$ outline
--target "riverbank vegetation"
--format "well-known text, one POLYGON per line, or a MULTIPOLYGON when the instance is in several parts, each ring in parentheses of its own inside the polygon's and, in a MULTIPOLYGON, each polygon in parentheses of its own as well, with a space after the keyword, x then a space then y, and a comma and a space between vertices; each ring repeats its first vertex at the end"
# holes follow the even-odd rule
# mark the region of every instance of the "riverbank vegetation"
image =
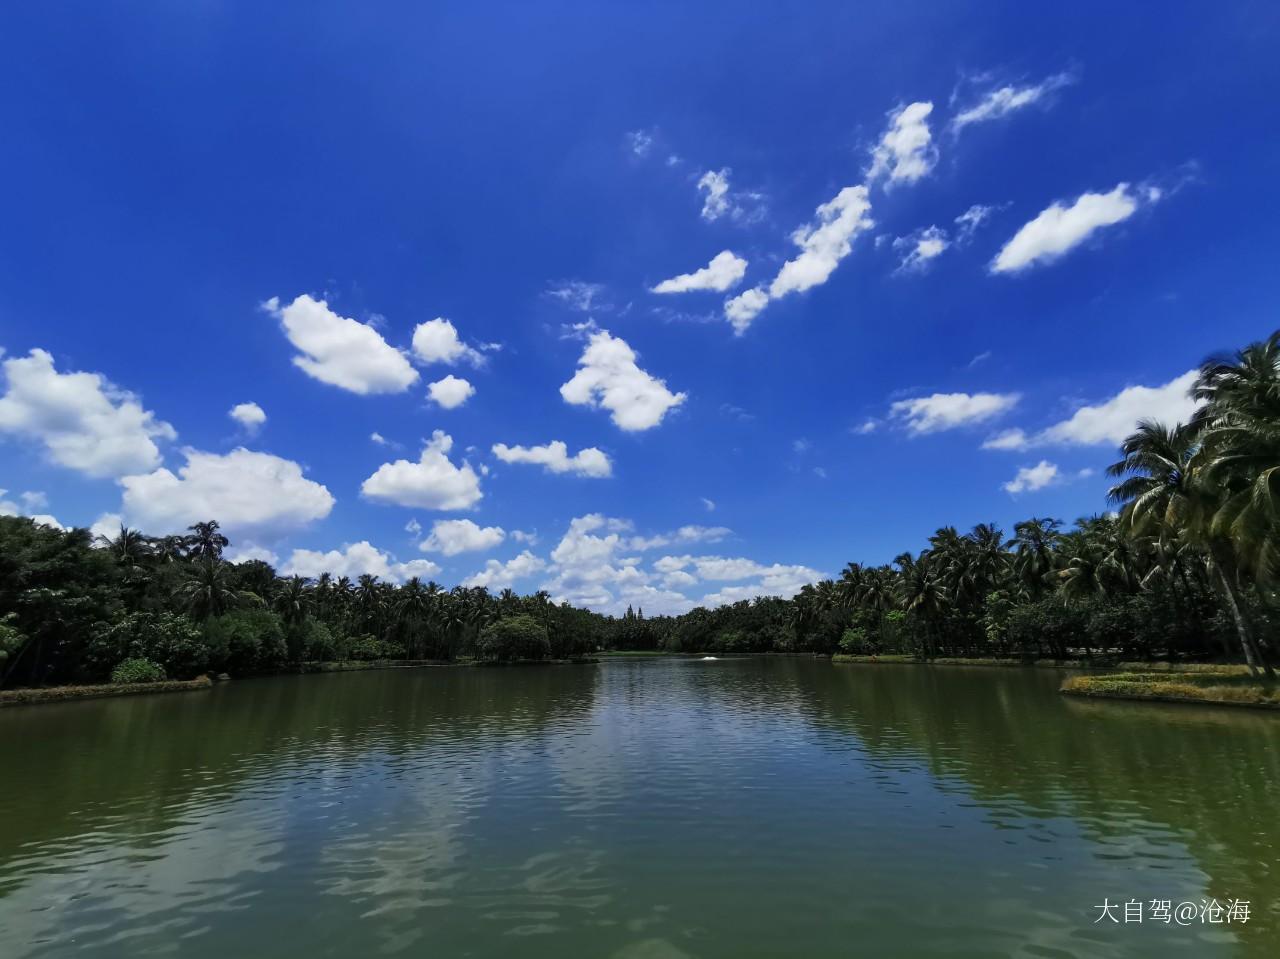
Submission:
POLYGON ((806 586, 792 599, 765 597, 673 616, 605 616, 555 601, 544 591, 527 596, 410 580, 398 586, 374 577, 283 577, 263 561, 228 562, 222 554, 229 543, 215 521, 196 523, 183 535, 151 537, 129 527, 96 542, 87 529, 64 531, 18 517, 0 517, 0 687, 78 684, 134 679, 183 680, 211 672, 236 676, 295 670, 303 663, 395 660, 490 661, 573 659, 598 650, 741 653, 807 653, 930 659, 1133 661, 1244 660, 1252 677, 1273 680, 1280 612, 1280 339, 1280 332, 1231 356, 1206 361, 1192 390, 1202 404, 1190 424, 1142 423, 1123 445, 1110 496, 1118 512, 1081 519, 1068 529, 1057 519, 1034 517, 1015 524, 1011 536, 992 523, 964 532, 943 526, 918 555, 906 551, 886 565, 847 564, 839 578, 806 586))
POLYGON ((1070 677, 1062 685, 1061 692, 1068 695, 1101 698, 1136 699, 1280 708, 1280 690, 1272 684, 1260 683, 1246 675, 1191 671, 1157 673, 1148 671, 1141 671, 1070 677))

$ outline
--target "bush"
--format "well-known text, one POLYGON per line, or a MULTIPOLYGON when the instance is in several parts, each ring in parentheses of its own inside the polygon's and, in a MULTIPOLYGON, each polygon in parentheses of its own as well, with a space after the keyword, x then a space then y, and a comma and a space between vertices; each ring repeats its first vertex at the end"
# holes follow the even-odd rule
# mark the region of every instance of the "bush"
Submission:
POLYGON ((160 665, 145 658, 129 658, 119 663, 111 672, 111 682, 118 685, 163 682, 167 679, 165 671, 160 665))
POLYGON ((878 651, 878 645, 869 641, 866 630, 861 627, 852 627, 846 629, 843 633, 839 643, 840 652, 847 655, 875 655, 878 651))
POLYGON ((380 639, 366 633, 352 641, 349 648, 349 655, 351 659, 361 661, 370 661, 390 659, 403 659, 406 654, 405 648, 400 644, 380 639))
POLYGON ((154 613, 141 612, 129 614, 115 624, 100 624, 91 637, 85 656, 90 676, 96 678, 105 677, 116 665, 128 660, 146 660, 159 665, 167 675, 180 679, 191 678, 205 671, 209 664, 208 647, 199 628, 185 616, 169 613, 154 613))
POLYGON ((480 659, 494 662, 539 661, 550 657, 550 645, 544 626, 529 615, 516 615, 498 621, 485 628, 480 637, 477 651, 480 659))
POLYGON ((211 666, 219 671, 225 671, 234 675, 245 675, 277 669, 286 661, 287 651, 283 627, 278 614, 262 609, 241 609, 205 621, 204 633, 209 649, 211 666))

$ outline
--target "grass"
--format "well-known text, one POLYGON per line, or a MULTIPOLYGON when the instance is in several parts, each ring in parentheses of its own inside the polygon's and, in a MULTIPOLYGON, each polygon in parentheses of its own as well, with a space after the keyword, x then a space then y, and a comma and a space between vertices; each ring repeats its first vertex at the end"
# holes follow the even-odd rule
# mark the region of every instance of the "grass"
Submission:
POLYGON ((1083 668, 1088 665, 1086 661, 1080 660, 1055 661, 1051 660, 1027 660, 1015 658, 939 657, 931 659, 922 659, 910 654, 855 655, 843 654, 836 654, 832 656, 832 663, 855 664, 909 664, 1001 667, 1083 668))
POLYGON ((1063 683, 1060 692, 1074 696, 1280 708, 1280 687, 1252 680, 1245 667, 1207 667, 1180 671, 1156 670, 1134 671, 1070 677, 1063 683))
POLYGON ((48 703, 84 699, 168 692, 176 692, 209 688, 213 683, 206 675, 192 680, 182 681, 165 681, 146 683, 22 688, 0 691, 0 707, 48 703))

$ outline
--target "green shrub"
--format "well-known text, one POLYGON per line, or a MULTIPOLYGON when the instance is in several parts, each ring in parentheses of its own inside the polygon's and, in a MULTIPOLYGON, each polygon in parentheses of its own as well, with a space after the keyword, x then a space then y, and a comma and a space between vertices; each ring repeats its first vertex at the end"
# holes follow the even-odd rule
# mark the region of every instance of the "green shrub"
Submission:
POLYGON ((160 665, 145 658, 130 658, 122 661, 111 672, 111 682, 118 685, 163 682, 167 679, 165 671, 160 665))
POLYGON ((369 661, 405 658, 406 652, 402 645, 365 634, 351 641, 348 654, 352 660, 369 661))
POLYGON ((85 660, 89 675, 94 678, 106 677, 117 664, 127 660, 147 660, 159 665, 167 675, 180 679, 191 678, 204 672, 209 666, 208 646, 199 628, 187 617, 171 613, 131 613, 114 624, 100 624, 94 631, 85 652, 85 660))
POLYGON ((550 645, 545 628, 533 617, 526 615, 516 615, 498 621, 485 628, 480 637, 477 652, 480 659, 495 662, 528 661, 546 660, 550 655, 550 645))
POLYGON ((839 643, 840 652, 847 655, 874 655, 878 650, 875 644, 869 641, 866 630, 861 627, 852 627, 844 630, 839 643))
POLYGON ((240 609, 207 620, 204 626, 204 634, 209 648, 211 666, 218 671, 225 671, 234 675, 246 675, 278 669, 286 661, 287 653, 284 630, 279 616, 265 609, 240 609))

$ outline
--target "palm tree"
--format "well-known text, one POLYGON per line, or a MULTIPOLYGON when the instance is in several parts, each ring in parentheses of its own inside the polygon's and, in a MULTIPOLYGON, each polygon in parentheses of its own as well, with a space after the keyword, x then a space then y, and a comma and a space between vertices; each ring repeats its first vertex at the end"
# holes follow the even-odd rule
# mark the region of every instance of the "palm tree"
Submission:
POLYGON ((1014 525, 1014 556, 1013 567, 1016 575, 1031 596, 1038 596, 1046 587, 1047 579, 1057 563, 1056 550, 1061 541, 1061 520, 1034 517, 1014 525))
POLYGON ((1214 528, 1214 519, 1222 502, 1200 471, 1198 425, 1167 427, 1152 421, 1142 421, 1120 447, 1124 458, 1108 467, 1108 474, 1123 479, 1109 491, 1108 497, 1123 507, 1121 517, 1130 532, 1138 533, 1165 528, 1179 529, 1187 540, 1203 548, 1216 584, 1232 616, 1246 661, 1255 678, 1261 666, 1272 679, 1275 672, 1260 654, 1245 617, 1235 556, 1231 541, 1214 528))
POLYGON ((274 599, 273 606, 287 628, 294 628, 305 620, 312 608, 312 598, 308 590, 305 578, 296 575, 286 580, 278 587, 274 599))
POLYGON ((213 561, 204 561, 193 565, 187 572, 187 578, 175 589, 175 596, 182 601, 187 611, 196 619, 205 619, 223 614, 229 610, 260 601, 259 597, 251 593, 235 589, 230 580, 227 564, 213 561))
POLYGON ((97 538, 115 558, 120 565, 127 567, 138 567, 143 559, 151 554, 147 538, 138 530, 129 528, 121 522, 118 534, 113 538, 102 535, 97 538))
POLYGON ((197 558, 215 560, 220 559, 223 549, 230 545, 228 538, 220 532, 218 521, 199 522, 187 528, 193 533, 189 539, 189 550, 191 558, 197 558))
POLYGON ((1240 564, 1266 581, 1280 577, 1280 423, 1280 330, 1265 340, 1253 344, 1231 356, 1211 358, 1203 364, 1192 395, 1205 402, 1192 422, 1200 433, 1204 478, 1221 492, 1222 503, 1213 521, 1213 533, 1230 539, 1240 564))

